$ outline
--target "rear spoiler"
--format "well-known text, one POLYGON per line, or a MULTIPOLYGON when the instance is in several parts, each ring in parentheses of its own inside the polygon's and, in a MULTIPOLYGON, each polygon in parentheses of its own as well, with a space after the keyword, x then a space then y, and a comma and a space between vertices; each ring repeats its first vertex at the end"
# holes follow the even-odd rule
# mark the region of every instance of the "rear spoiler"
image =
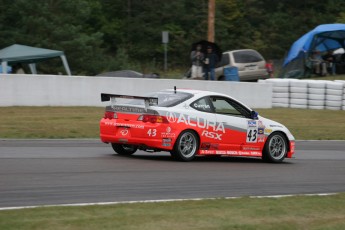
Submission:
POLYGON ((157 106, 158 104, 158 98, 156 97, 149 97, 137 96, 125 95, 121 95, 111 94, 101 93, 101 100, 102 102, 107 101, 111 101, 112 106, 115 105, 116 101, 116 98, 133 99, 135 99, 144 100, 145 104, 145 108, 149 107, 150 106, 157 106))

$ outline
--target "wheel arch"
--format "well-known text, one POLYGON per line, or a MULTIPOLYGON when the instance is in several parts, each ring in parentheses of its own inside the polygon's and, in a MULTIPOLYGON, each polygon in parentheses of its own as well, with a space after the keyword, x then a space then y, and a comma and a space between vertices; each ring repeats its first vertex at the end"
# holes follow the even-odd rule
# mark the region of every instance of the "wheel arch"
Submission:
MULTIPOLYGON (((271 136, 276 133, 281 133, 284 137, 287 143, 287 151, 290 151, 290 141, 287 135, 284 131, 279 130, 275 130, 277 131, 274 131, 270 134, 268 135, 265 141, 264 146, 265 146, 270 136, 271 136)), ((264 149, 263 147, 262 152, 264 149)))

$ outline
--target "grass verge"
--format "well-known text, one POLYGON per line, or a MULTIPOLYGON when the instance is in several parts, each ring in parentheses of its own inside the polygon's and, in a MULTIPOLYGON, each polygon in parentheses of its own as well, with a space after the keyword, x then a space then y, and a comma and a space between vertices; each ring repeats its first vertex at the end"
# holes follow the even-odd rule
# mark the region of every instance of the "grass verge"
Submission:
POLYGON ((303 196, 279 198, 250 198, 246 197, 237 199, 220 199, 212 200, 154 203, 126 204, 99 206, 71 207, 55 207, 0 211, 0 229, 32 230, 37 229, 66 229, 70 230, 89 229, 139 229, 143 230, 170 229, 241 229, 254 229, 259 230, 266 229, 345 229, 345 194, 327 196, 303 196))
MULTIPOLYGON (((104 108, 96 107, 3 107, 0 111, 0 138, 98 138, 99 132, 99 121, 104 112, 104 108)), ((272 109, 258 109, 259 114, 265 117, 276 121, 286 125, 295 137, 297 139, 328 140, 345 140, 344 129, 345 131, 345 111, 319 110, 311 110, 284 108, 276 108, 272 109)))

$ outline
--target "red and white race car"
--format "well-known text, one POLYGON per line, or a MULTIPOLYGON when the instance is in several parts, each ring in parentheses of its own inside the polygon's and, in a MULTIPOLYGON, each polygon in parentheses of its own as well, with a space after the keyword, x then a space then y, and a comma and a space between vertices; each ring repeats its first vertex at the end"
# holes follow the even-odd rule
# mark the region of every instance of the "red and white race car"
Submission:
POLYGON ((248 107, 231 97, 220 93, 196 90, 175 88, 174 90, 165 90, 152 93, 144 97, 138 96, 118 95, 101 93, 101 101, 111 101, 111 105, 106 107, 104 118, 100 122, 100 137, 103 142, 110 143, 115 152, 122 155, 130 155, 135 153, 138 149, 151 152, 160 151, 169 151, 174 158, 183 161, 190 161, 199 155, 217 155, 259 157, 268 162, 282 162, 285 157, 291 158, 294 153, 295 145, 295 139, 288 129, 283 125, 260 116, 248 107))

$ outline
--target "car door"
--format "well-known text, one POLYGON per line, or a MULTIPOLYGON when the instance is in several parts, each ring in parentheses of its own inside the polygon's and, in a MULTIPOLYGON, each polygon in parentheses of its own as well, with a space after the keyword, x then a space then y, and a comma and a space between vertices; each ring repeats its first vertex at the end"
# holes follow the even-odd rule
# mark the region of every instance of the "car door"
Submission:
POLYGON ((219 143, 219 150, 235 151, 252 150, 259 150, 258 139, 258 131, 259 121, 251 119, 251 111, 244 106, 238 102, 230 98, 219 96, 211 96, 210 98, 216 117, 217 123, 222 123, 224 128, 224 132, 221 136, 221 140, 219 143))

